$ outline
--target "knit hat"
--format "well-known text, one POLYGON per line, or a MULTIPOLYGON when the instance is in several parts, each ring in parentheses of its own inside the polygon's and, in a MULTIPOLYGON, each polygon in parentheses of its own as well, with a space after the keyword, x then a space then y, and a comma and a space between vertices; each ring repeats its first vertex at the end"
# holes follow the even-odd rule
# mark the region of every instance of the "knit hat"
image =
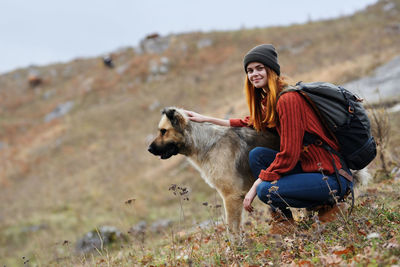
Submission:
POLYGON ((273 45, 269 44, 263 44, 255 47, 248 52, 245 56, 243 61, 244 65, 245 72, 247 73, 247 67, 249 63, 254 62, 258 62, 262 63, 266 66, 274 71, 278 74, 279 77, 280 73, 280 65, 278 64, 277 53, 273 45))

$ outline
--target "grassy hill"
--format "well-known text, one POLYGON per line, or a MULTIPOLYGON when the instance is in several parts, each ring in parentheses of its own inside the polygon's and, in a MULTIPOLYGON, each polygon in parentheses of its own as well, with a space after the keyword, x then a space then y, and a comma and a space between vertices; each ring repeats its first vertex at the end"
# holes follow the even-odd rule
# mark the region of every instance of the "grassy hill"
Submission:
MULTIPOLYGON (((161 235, 148 236, 144 247, 132 245, 128 248, 115 250, 92 260, 76 257, 71 248, 83 234, 101 225, 113 225, 125 232, 132 226, 143 220, 149 224, 160 219, 172 219, 179 230, 191 228, 194 224, 210 219, 210 209, 201 204, 207 201, 215 207, 220 203, 219 197, 204 182, 196 171, 180 156, 163 162, 147 152, 147 146, 157 127, 161 108, 170 105, 182 107, 218 117, 241 117, 247 114, 242 88, 244 77, 242 59, 244 53, 257 44, 272 43, 278 50, 282 73, 292 82, 321 80, 338 83, 344 83, 368 74, 376 67, 400 54, 400 0, 379 2, 351 16, 284 27, 257 28, 225 32, 193 33, 160 37, 143 41, 140 48, 128 48, 113 52, 114 68, 105 68, 101 58, 77 59, 71 62, 16 70, 0 76, 0 264, 19 266, 27 259, 36 264, 83 265, 118 264, 116 254, 121 253, 125 264, 155 264, 156 249, 146 258, 153 247, 164 242, 171 246, 161 235), (171 183, 189 187, 190 199, 182 207, 179 200, 169 189, 171 183), (49 121, 45 116, 60 109, 60 104, 72 103, 72 109, 65 115, 49 121), (28 85, 28 76, 33 73, 44 81, 34 88, 28 85), (129 205, 124 203, 130 199, 136 199, 129 205), (131 251, 136 256, 129 259, 131 251), (152 52, 154 46, 160 51, 152 52)), ((387 153, 396 161, 399 157, 397 134, 393 134, 387 153)), ((206 257, 205 251, 203 258, 194 263, 206 262, 211 265, 218 264, 218 259, 206 257)), ((214 241, 209 243, 221 247, 222 233, 214 241)), ((398 133, 399 125, 394 124, 391 132, 398 133)), ((393 115, 392 122, 398 121, 399 113, 393 115)), ((262 221, 256 219, 255 224, 262 228, 262 221)), ((380 166, 377 162, 372 165, 374 171, 380 166)), ((132 237, 131 244, 136 244, 137 237, 132 237)), ((398 213, 398 205, 390 208, 398 213)), ((170 256, 169 264, 176 265, 170 256)))

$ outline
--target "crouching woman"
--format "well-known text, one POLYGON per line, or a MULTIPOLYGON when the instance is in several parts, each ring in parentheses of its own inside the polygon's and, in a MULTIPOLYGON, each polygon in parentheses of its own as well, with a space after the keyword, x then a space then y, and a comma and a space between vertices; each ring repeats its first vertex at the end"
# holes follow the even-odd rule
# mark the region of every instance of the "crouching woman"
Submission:
POLYGON ((288 86, 280 76, 280 67, 277 60, 277 53, 272 45, 260 45, 249 51, 244 58, 244 68, 247 75, 245 87, 250 116, 243 120, 239 119, 230 119, 230 126, 252 126, 258 131, 275 129, 280 137, 280 151, 276 151, 263 147, 258 147, 249 152, 249 160, 253 175, 257 179, 245 197, 243 204, 245 209, 250 212, 253 210, 252 203, 256 195, 265 203, 271 205, 273 221, 270 233, 280 233, 285 232, 293 221, 293 215, 288 207, 318 209, 321 222, 334 219, 339 210, 331 192, 336 192, 337 199, 341 200, 352 187, 352 183, 340 175, 336 176, 334 163, 339 171, 342 167, 340 160, 336 155, 332 155, 324 148, 314 144, 304 145, 304 136, 310 134, 316 136, 335 150, 339 149, 338 144, 331 138, 314 111, 302 96, 296 92, 287 92, 281 95, 279 94, 288 86))
MULTIPOLYGON (((336 155, 332 156, 327 150, 314 144, 304 145, 304 136, 309 134, 317 137, 335 150, 339 149, 338 145, 325 129, 315 112, 301 95, 295 92, 280 93, 289 86, 280 75, 280 66, 275 48, 269 44, 264 44, 255 47, 246 54, 243 62, 246 75, 245 92, 250 115, 244 119, 236 119, 224 120, 208 117, 192 112, 187 112, 191 120, 202 122, 206 121, 221 125, 237 127, 252 127, 258 131, 276 131, 280 138, 280 151, 275 151, 265 147, 255 147, 249 154, 249 162, 253 175, 256 180, 246 195, 243 202, 244 209, 249 212, 253 211, 252 203, 256 195, 263 202, 271 206, 273 220, 270 233, 277 234, 283 234, 289 230, 293 221, 293 216, 289 207, 300 208, 305 208, 317 210, 321 221, 328 221, 336 218, 339 208, 331 192, 335 192, 337 199, 341 200, 353 186, 351 182, 341 175, 336 175, 334 164, 339 171, 342 167, 340 160, 336 155)), ((341 170, 342 175, 345 172, 350 174, 349 170, 341 170)))

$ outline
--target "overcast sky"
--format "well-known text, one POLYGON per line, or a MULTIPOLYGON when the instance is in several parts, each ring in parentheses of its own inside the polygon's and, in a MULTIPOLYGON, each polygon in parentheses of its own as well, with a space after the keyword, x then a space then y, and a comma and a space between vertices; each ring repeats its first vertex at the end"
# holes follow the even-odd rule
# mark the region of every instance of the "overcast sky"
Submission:
POLYGON ((157 32, 162 35, 194 31, 231 30, 243 28, 263 27, 277 25, 288 25, 294 23, 303 23, 310 19, 314 20, 350 14, 378 1, 374 0, 254 0, 247 1, 239 0, 200 0, 194 1, 184 0, 99 0, 0 0, 0 50, 2 54, 0 62, 0 74, 21 67, 26 67, 32 64, 39 65, 68 61, 78 57, 89 57, 102 55, 122 47, 136 46, 141 39, 148 34, 157 32))

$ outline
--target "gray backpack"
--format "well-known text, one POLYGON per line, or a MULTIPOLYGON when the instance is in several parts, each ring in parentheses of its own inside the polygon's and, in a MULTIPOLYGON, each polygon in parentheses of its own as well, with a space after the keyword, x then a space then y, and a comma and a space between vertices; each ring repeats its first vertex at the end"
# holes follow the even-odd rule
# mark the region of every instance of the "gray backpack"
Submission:
POLYGON ((370 123, 367 113, 361 104, 362 100, 354 94, 343 88, 327 82, 318 82, 308 83, 298 82, 296 86, 285 90, 280 94, 290 91, 295 91, 302 95, 305 99, 315 111, 323 124, 330 133, 332 137, 336 139, 340 147, 340 151, 335 151, 326 144, 321 142, 317 136, 306 133, 304 142, 310 144, 317 144, 321 145, 332 153, 337 155, 344 161, 348 168, 355 170, 359 170, 367 166, 376 156, 376 144, 371 134, 370 123))

